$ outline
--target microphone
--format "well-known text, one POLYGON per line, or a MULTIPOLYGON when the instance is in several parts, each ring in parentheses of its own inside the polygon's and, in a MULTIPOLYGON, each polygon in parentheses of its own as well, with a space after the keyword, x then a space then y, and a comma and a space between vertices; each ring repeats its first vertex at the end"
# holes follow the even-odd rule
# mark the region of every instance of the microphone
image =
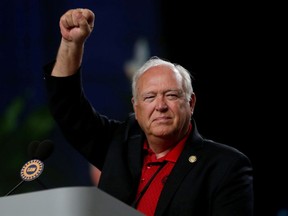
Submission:
POLYGON ((32 181, 36 179, 39 184, 44 188, 46 188, 45 186, 38 178, 42 173, 44 169, 44 165, 43 161, 49 157, 52 153, 54 149, 53 141, 49 140, 44 140, 44 141, 40 143, 39 141, 32 141, 29 145, 28 149, 28 153, 32 159, 24 164, 21 169, 20 174, 22 181, 9 191, 5 196, 9 195, 13 192, 21 185, 25 182, 30 181, 32 181))
POLYGON ((32 141, 28 146, 28 155, 30 159, 33 159, 34 158, 38 147, 40 143, 38 140, 34 140, 36 141, 32 141))
POLYGON ((34 154, 34 155, 31 156, 35 158, 36 159, 38 159, 42 161, 46 160, 52 153, 54 149, 54 145, 52 141, 50 140, 44 140, 44 141, 39 144, 38 143, 38 148, 36 148, 36 150, 34 154))

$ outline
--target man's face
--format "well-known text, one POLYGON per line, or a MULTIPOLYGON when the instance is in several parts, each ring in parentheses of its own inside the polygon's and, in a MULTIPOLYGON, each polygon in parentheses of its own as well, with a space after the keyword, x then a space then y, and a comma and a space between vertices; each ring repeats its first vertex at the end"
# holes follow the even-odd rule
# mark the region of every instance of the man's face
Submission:
POLYGON ((175 70, 168 66, 164 65, 155 66, 147 70, 139 79, 136 87, 137 89, 137 98, 132 98, 133 106, 136 118, 139 124, 144 131, 147 137, 150 136, 165 138, 181 138, 187 131, 195 103, 195 96, 193 93, 191 102, 186 100, 180 77, 177 80, 176 74, 171 70, 175 70))

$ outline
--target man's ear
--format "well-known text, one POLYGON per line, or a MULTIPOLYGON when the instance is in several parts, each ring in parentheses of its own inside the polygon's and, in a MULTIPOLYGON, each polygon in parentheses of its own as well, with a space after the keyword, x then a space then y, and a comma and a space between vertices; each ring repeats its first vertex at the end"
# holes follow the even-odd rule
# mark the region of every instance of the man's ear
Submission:
POLYGON ((136 103, 134 97, 132 97, 131 100, 132 106, 133 104, 133 109, 135 114, 135 118, 137 121, 137 110, 136 103))
POLYGON ((191 94, 191 98, 189 102, 191 111, 192 115, 193 113, 195 108, 196 100, 196 96, 194 92, 191 94))

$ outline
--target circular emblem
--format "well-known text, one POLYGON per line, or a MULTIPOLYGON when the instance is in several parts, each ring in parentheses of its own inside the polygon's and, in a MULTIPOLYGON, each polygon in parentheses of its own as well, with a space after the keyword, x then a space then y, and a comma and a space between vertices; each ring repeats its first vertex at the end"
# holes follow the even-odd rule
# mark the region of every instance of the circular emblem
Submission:
POLYGON ((44 163, 42 161, 35 159, 33 159, 24 164, 24 166, 22 167, 20 175, 21 175, 22 180, 27 181, 31 181, 39 177, 41 174, 44 168, 44 163))
POLYGON ((195 155, 191 155, 188 160, 189 160, 190 163, 193 163, 197 161, 197 157, 195 155))

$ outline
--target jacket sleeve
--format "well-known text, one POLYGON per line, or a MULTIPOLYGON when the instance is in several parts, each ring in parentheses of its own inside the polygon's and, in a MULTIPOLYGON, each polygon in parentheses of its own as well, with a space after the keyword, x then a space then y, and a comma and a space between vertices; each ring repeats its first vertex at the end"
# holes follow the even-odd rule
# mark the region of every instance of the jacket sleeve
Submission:
POLYGON ((85 96, 82 85, 81 74, 81 67, 74 75, 66 77, 54 77, 50 75, 54 64, 53 62, 44 67, 44 78, 47 90, 48 106, 53 117, 68 142, 75 148, 91 163, 101 169, 103 165, 112 135, 120 125, 119 121, 109 119, 105 116, 98 113, 91 105, 85 96))

